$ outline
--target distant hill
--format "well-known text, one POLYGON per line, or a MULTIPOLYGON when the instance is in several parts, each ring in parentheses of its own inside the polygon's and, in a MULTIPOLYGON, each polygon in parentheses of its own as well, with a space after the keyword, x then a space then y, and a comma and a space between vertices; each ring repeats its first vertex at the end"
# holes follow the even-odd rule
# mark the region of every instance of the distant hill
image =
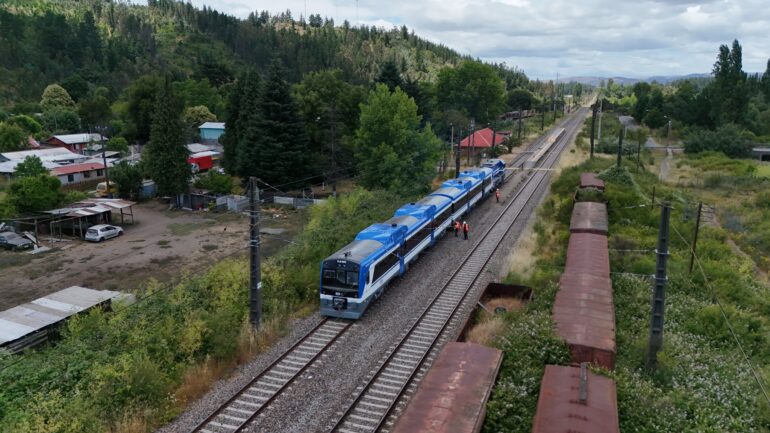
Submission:
MULTIPOLYGON (((457 64, 468 58, 445 46, 422 39, 406 28, 383 29, 365 26, 351 27, 348 22, 337 23, 313 14, 307 20, 294 18, 287 12, 275 16, 256 11, 242 20, 207 7, 199 9, 186 2, 169 0, 148 0, 145 6, 119 0, 1 0, 0 7, 0 109, 24 102, 37 103, 44 88, 51 83, 82 83, 107 89, 111 99, 119 95, 137 78, 150 73, 165 72, 177 80, 206 79, 217 88, 231 81, 249 65, 265 72, 273 58, 280 58, 286 67, 289 81, 297 82, 307 72, 330 68, 340 69, 345 80, 354 83, 367 83, 377 76, 386 61, 395 61, 400 73, 416 81, 432 81, 442 67, 457 64)), ((64 85, 71 93, 73 85, 64 85)))
POLYGON ((623 85, 632 85, 642 81, 650 83, 655 82, 662 84, 668 84, 677 81, 687 79, 707 79, 711 77, 711 74, 707 73, 694 73, 685 75, 653 76, 646 78, 609 77, 587 76, 581 76, 565 78, 564 82, 575 82, 588 85, 597 86, 611 78, 615 83, 623 85))

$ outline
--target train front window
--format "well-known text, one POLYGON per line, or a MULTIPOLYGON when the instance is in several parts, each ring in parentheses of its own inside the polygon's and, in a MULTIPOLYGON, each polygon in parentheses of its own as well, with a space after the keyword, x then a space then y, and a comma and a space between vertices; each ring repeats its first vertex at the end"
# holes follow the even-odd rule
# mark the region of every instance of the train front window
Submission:
POLYGON ((358 286, 358 273, 353 271, 349 271, 338 269, 336 270, 332 269, 324 269, 323 276, 323 285, 329 287, 333 287, 345 289, 353 289, 357 290, 358 286))

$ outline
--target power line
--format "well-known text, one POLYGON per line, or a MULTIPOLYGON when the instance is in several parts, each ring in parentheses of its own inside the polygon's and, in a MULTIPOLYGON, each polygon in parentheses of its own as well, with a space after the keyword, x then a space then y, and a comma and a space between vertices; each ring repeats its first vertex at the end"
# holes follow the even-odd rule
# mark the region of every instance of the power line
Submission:
MULTIPOLYGON (((690 252, 694 257, 705 283, 711 293, 712 298, 719 308, 721 315, 728 327, 729 331, 736 343, 745 361, 748 365, 753 375, 755 380, 759 386, 766 401, 770 406, 770 397, 767 392, 763 382, 750 360, 739 339, 721 303, 718 298, 715 290, 708 279, 702 264, 699 258, 695 253, 695 251, 690 248, 690 252)), ((689 245, 687 241, 684 237, 674 225, 671 225, 675 232, 685 244, 689 245)))

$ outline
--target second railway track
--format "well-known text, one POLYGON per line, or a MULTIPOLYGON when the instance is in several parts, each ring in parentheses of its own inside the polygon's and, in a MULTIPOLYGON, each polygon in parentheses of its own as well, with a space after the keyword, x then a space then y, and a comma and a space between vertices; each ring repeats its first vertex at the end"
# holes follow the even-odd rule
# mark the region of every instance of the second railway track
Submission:
MULTIPOLYGON (((521 214, 525 205, 548 177, 548 171, 536 170, 528 178, 500 215, 463 259, 462 263, 411 328, 381 363, 379 368, 359 391, 352 403, 330 430, 334 433, 366 433, 387 430, 395 420, 394 410, 399 402, 425 371, 425 366, 431 363, 448 337, 446 330, 458 317, 457 313, 465 304, 476 301, 471 295, 474 285, 509 230, 521 214)), ((564 124, 569 132, 555 144, 539 164, 539 168, 551 168, 582 122, 584 110, 564 124)))
MULTIPOLYGON (((315 327, 204 420, 193 429, 190 433, 237 433, 251 430, 256 419, 307 370, 336 343, 356 323, 342 320, 324 319, 315 327)), ((419 337, 419 333, 410 331, 398 346, 404 359, 419 360, 417 367, 407 375, 389 372, 377 373, 382 379, 382 389, 394 389, 396 380, 407 379, 392 402, 385 395, 377 396, 377 388, 367 397, 358 412, 352 412, 355 405, 351 407, 333 430, 343 432, 377 431, 386 420, 403 392, 419 373, 419 367, 437 345, 443 330, 451 320, 496 248, 481 252, 482 240, 465 256, 463 267, 471 266, 478 271, 473 278, 455 273, 440 294, 436 297, 417 322, 424 324, 425 329, 432 329, 426 336, 436 334, 425 351, 401 344, 411 335, 419 337), (362 421, 384 409, 383 415, 373 430, 368 427, 355 427, 351 430, 344 427, 346 419, 362 421), (445 322, 441 322, 441 314, 450 316, 445 322), (446 288, 451 283, 452 289, 446 288)), ((501 221, 508 213, 512 205, 523 208, 523 204, 516 205, 517 200, 532 183, 533 177, 546 176, 536 170, 525 182, 492 226, 483 234, 483 239, 505 235, 516 217, 508 221, 501 221), (494 228, 505 225, 504 230, 494 228)), ((522 168, 528 152, 519 155, 510 165, 515 168, 522 168)), ((567 121, 564 126, 575 123, 574 118, 567 121)), ((565 143, 558 143, 559 152, 564 147, 565 143)), ((555 152, 551 152, 544 160, 549 160, 555 152)), ((355 401, 363 400, 363 392, 355 401)), ((531 145, 535 148, 540 140, 531 145)), ((364 391, 371 386, 366 385, 364 391)))
POLYGON ((272 401, 286 389, 317 359, 335 343, 354 322, 329 319, 325 319, 286 352, 193 430, 193 433, 234 433, 243 431, 249 424, 269 406, 272 401))

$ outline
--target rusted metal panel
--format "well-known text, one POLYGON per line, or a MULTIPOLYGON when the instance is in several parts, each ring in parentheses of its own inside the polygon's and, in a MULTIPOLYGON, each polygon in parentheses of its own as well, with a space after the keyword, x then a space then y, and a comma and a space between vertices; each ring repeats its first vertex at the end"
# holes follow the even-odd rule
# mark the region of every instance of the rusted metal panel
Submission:
POLYGON ((570 235, 565 268, 565 273, 582 273, 606 278, 610 277, 608 246, 607 236, 588 233, 575 233, 570 235))
POLYGON ((603 181, 597 177, 594 173, 582 173, 580 180, 581 180, 580 187, 583 188, 595 188, 603 191, 605 189, 605 185, 603 181))
POLYGON ((480 431, 485 416, 485 406, 501 364, 502 351, 471 343, 463 343, 451 342, 446 345, 421 383, 416 393, 396 424, 393 433, 413 433, 420 432, 443 433, 476 433, 480 431))
POLYGON ((619 433, 616 386, 613 380, 588 372, 584 384, 585 400, 581 401, 580 388, 581 390, 580 368, 547 365, 541 384, 539 400, 533 424, 532 433, 619 433))
POLYGON ((570 233, 593 233, 607 236, 608 231, 608 224, 607 209, 605 203, 589 202, 577 202, 574 206, 571 218, 570 229, 570 233))

